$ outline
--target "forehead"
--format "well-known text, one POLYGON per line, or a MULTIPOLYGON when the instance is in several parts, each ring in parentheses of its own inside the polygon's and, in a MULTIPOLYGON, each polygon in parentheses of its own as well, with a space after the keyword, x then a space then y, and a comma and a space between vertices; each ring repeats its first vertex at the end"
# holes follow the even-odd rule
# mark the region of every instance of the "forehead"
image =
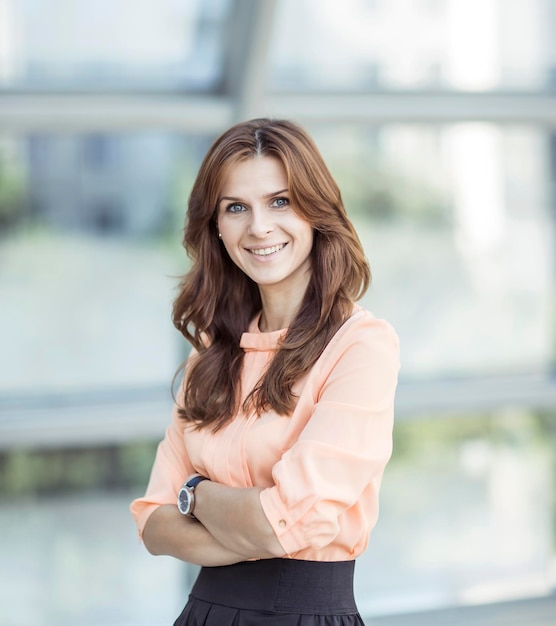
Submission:
POLYGON ((278 158, 267 156, 256 156, 230 164, 223 177, 220 196, 239 195, 263 195, 288 188, 288 179, 285 167, 278 158))

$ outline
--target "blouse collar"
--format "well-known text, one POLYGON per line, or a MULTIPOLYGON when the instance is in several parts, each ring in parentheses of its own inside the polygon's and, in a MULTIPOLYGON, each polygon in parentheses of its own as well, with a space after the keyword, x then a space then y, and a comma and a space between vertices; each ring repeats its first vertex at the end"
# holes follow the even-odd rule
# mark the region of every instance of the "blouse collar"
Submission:
POLYGON ((260 312, 250 323, 248 331, 242 334, 240 342, 240 347, 246 350, 265 351, 276 350, 280 342, 287 332, 287 328, 269 332, 260 332, 259 325, 261 314, 260 312))

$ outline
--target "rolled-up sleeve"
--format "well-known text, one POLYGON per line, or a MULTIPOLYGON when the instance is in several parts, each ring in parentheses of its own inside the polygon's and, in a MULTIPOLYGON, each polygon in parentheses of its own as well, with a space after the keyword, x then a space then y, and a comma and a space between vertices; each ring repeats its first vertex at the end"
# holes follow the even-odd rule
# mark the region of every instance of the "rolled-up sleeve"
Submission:
POLYGON ((188 456, 184 441, 184 430, 186 422, 179 415, 175 404, 172 415, 172 420, 163 439, 158 446, 155 459, 146 491, 145 496, 134 500, 131 504, 130 509, 138 528, 139 535, 141 539, 146 522, 151 514, 160 506, 164 504, 176 504, 178 492, 186 477, 195 471, 188 456))
POLYGON ((260 497, 263 509, 286 553, 291 554, 308 547, 321 548, 332 542, 339 534, 342 526, 359 525, 367 533, 376 521, 378 513, 378 491, 384 470, 392 452, 392 440, 394 400, 399 368, 399 343, 396 333, 387 322, 370 317, 352 324, 323 361, 322 373, 312 414, 296 442, 273 468, 274 486, 262 491, 260 497))

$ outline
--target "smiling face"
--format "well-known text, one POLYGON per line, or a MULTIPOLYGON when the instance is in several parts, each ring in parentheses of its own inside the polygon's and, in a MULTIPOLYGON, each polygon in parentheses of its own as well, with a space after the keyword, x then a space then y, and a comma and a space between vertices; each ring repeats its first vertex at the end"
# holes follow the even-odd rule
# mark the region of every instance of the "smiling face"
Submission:
POLYGON ((230 167, 223 181, 218 200, 217 213, 217 224, 224 245, 232 261, 258 285, 264 302, 275 294, 287 297, 292 304, 299 305, 309 281, 311 264, 310 255, 313 243, 313 227, 296 212, 290 201, 286 170, 279 159, 266 156, 257 156, 237 163, 230 167))

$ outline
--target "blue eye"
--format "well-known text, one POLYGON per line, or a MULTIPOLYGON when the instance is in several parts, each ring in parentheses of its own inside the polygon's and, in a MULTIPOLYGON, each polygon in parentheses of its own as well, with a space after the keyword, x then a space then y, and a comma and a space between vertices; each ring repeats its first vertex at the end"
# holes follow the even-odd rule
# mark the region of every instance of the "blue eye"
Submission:
POLYGON ((226 211, 232 213, 239 213, 245 210, 244 206, 240 204, 236 203, 232 203, 234 204, 231 204, 226 207, 226 211))
POLYGON ((289 199, 284 197, 278 197, 280 198, 275 198, 272 204, 272 206, 276 207, 277 208, 283 208, 289 205, 289 199))

